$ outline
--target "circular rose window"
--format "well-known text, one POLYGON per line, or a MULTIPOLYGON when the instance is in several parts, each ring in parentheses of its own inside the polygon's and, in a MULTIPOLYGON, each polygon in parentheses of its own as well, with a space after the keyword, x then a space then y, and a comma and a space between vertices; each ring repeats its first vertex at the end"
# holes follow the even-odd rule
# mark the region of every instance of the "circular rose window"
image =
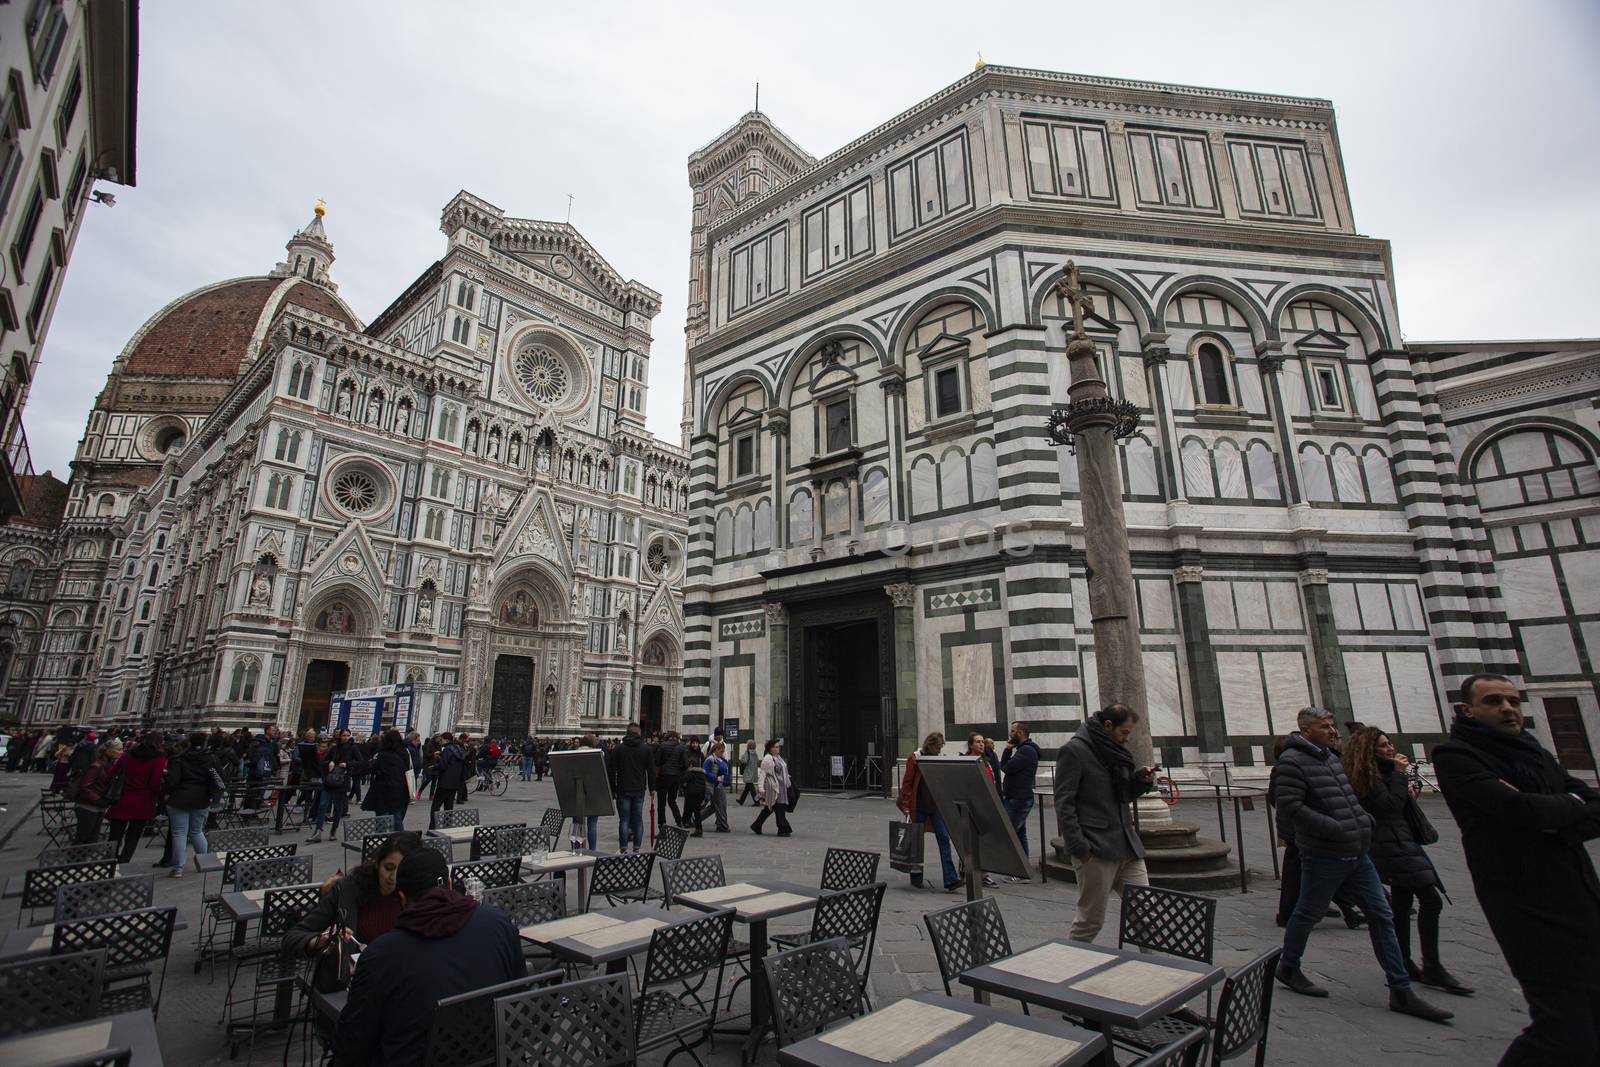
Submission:
POLYGON ((647 573, 653 578, 670 580, 677 574, 681 550, 676 540, 664 536, 651 542, 647 548, 645 564, 647 573))
POLYGON ((531 345, 523 350, 517 359, 515 366, 517 380, 529 397, 539 404, 547 407, 555 405, 567 396, 572 381, 566 364, 553 350, 541 345, 531 345))
POLYGON ((337 475, 333 483, 332 492, 335 502, 344 510, 353 514, 364 514, 373 511, 379 503, 379 487, 371 476, 362 470, 347 470, 337 475))

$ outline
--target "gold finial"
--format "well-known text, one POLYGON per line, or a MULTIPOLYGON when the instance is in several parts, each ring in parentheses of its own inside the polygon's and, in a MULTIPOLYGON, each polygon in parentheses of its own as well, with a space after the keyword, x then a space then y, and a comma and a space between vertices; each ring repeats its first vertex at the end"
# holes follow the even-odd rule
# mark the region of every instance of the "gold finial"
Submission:
POLYGON ((977 54, 977 59, 974 70, 981 70, 986 64, 981 52, 980 50, 977 54))
POLYGON ((322 198, 318 197, 314 210, 314 214, 320 218, 326 215, 326 201, 322 198))

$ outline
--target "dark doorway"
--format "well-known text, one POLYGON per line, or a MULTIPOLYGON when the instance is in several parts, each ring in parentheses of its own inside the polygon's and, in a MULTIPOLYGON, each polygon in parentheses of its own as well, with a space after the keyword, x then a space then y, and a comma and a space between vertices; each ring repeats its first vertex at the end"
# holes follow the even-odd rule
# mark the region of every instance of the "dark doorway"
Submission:
POLYGON ((646 685, 641 688, 639 719, 642 733, 646 738, 662 730, 663 688, 655 685, 646 685))
POLYGON ((1549 723, 1551 744, 1560 763, 1568 770, 1595 770, 1596 766, 1594 754, 1588 740, 1577 699, 1564 697, 1545 697, 1543 703, 1546 717, 1549 723))
POLYGON ((823 789, 836 781, 832 757, 843 757, 845 785, 866 785, 867 756, 883 754, 879 635, 877 620, 807 627, 804 634, 805 663, 803 688, 795 738, 789 739, 785 754, 803 785, 823 789))
POLYGON ((311 727, 321 731, 329 726, 330 700, 333 693, 346 689, 348 685, 349 665, 345 661, 312 660, 306 670, 300 708, 299 731, 311 727))
POLYGON ((496 660, 488 734, 493 737, 521 739, 529 735, 532 703, 534 664, 531 658, 511 655, 499 655, 496 660))

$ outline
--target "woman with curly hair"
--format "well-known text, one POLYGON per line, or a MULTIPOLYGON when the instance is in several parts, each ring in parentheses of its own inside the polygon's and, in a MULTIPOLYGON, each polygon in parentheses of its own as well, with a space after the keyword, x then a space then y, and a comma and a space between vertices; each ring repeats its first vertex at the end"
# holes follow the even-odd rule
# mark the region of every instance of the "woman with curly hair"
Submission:
POLYGON ((1409 760, 1395 749, 1389 737, 1377 727, 1365 727, 1352 734, 1341 755, 1348 781, 1374 822, 1371 858, 1383 882, 1389 885, 1396 937, 1412 980, 1461 996, 1474 992, 1445 970, 1439 959, 1439 918, 1442 911, 1442 881, 1423 848, 1438 838, 1410 792, 1406 771, 1409 760), (1410 945, 1410 918, 1413 901, 1419 906, 1418 929, 1423 962, 1420 968, 1412 961, 1410 945))
POLYGON ((399 832, 389 836, 380 846, 376 857, 363 863, 348 875, 324 882, 318 904, 297 924, 283 935, 282 950, 290 956, 315 956, 337 936, 344 936, 365 945, 392 929, 401 909, 400 896, 395 892, 397 872, 402 858, 421 847, 421 833, 399 832))

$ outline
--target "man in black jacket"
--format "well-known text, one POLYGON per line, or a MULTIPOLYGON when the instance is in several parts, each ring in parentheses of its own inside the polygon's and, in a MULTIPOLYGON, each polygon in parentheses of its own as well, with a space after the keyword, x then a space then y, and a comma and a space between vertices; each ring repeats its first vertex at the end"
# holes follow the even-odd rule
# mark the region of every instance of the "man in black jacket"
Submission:
POLYGON ((522 978, 527 972, 517 929, 505 913, 447 889, 448 867, 443 855, 431 849, 417 849, 404 857, 396 874, 396 889, 402 908, 393 930, 375 939, 361 954, 334 1037, 333 1056, 336 1067, 411 1067, 422 1064, 427 1035, 438 999, 522 978))
POLYGON ((656 746, 654 752, 654 763, 657 827, 665 827, 667 811, 671 812, 674 826, 684 826, 684 819, 678 803, 677 793, 687 766, 685 750, 676 732, 668 732, 656 746))
POLYGON ((465 751, 448 731, 439 736, 442 743, 433 770, 435 790, 430 809, 430 828, 433 827, 437 812, 441 807, 447 810, 453 810, 459 791, 465 783, 470 769, 465 751))
POLYGON ((631 841, 632 851, 638 852, 642 844, 644 803, 654 779, 654 763, 650 748, 644 743, 638 723, 630 723, 622 742, 607 753, 606 761, 613 793, 617 797, 619 852, 627 852, 631 841))
POLYGON ((1293 991, 1307 996, 1326 997, 1329 991, 1311 982, 1300 968, 1311 930, 1324 915, 1334 895, 1342 889, 1353 898, 1366 915, 1370 940, 1390 987, 1390 1009, 1440 1023, 1454 1016, 1416 996, 1396 937, 1389 901, 1368 853, 1371 845, 1373 823, 1348 781, 1338 756, 1330 749, 1338 735, 1332 714, 1309 706, 1297 714, 1298 731, 1290 735, 1276 768, 1274 790, 1279 835, 1294 841, 1299 850, 1302 870, 1300 896, 1287 926, 1276 979, 1293 991))
MULTIPOLYGON (((1003 805, 1022 846, 1025 855, 1029 854, 1027 831, 1027 820, 1035 801, 1034 793, 1040 754, 1037 744, 1032 741, 1027 724, 1020 722, 1011 723, 1007 746, 1000 760, 1000 769, 1003 776, 1001 790, 1003 805)), ((1008 881, 1016 882, 1024 880, 1012 876, 1008 881)))
POLYGON ((1450 740, 1434 748, 1432 756, 1441 791, 1461 830, 1466 860, 1482 910, 1527 1003, 1532 1021, 1506 1051, 1500 1065, 1600 1064, 1600 882, 1583 842, 1600 837, 1600 793, 1567 773, 1523 726, 1521 695, 1503 675, 1478 674, 1463 681, 1450 740))

